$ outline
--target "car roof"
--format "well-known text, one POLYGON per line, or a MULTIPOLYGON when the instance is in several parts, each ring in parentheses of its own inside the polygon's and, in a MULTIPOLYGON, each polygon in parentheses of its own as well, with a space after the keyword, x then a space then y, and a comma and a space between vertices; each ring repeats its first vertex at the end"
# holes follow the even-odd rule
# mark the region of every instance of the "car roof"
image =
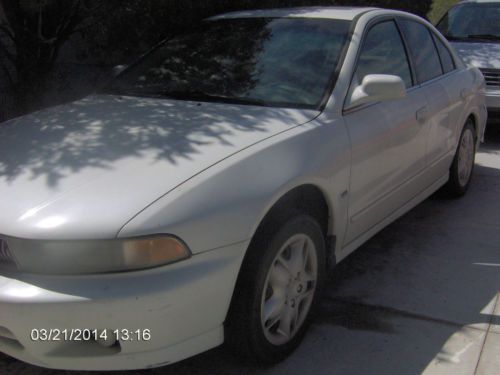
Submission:
POLYGON ((362 7, 297 7, 293 8, 285 8, 256 10, 240 11, 223 14, 210 18, 210 20, 244 18, 322 18, 346 20, 352 20, 359 15, 378 8, 362 7))
POLYGON ((457 4, 470 3, 500 3, 500 0, 462 0, 457 4))

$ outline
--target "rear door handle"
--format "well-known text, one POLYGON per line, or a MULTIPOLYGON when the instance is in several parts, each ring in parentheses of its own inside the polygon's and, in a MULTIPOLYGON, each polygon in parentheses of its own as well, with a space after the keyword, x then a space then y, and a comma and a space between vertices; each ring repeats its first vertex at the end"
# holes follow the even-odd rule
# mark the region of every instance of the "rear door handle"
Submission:
POLYGON ((419 123, 423 123, 427 121, 429 113, 428 109, 426 106, 421 108, 416 112, 416 119, 419 123))

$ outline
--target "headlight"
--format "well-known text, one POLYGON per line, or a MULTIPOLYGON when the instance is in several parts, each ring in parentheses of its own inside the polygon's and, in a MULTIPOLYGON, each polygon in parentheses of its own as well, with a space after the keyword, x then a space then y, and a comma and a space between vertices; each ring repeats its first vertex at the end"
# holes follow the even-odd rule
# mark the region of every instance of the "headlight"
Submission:
POLYGON ((172 236, 157 235, 157 236, 110 240, 70 241, 48 241, 28 240, 13 238, 4 238, 14 256, 17 266, 20 271, 31 273, 56 274, 87 274, 121 272, 145 269, 161 266, 189 258, 191 254, 186 245, 180 240, 172 236))

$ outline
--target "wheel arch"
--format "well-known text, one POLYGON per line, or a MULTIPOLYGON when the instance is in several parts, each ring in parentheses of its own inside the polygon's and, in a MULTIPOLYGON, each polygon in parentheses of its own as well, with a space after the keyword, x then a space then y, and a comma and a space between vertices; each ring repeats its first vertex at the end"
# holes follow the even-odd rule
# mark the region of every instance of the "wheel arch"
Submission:
POLYGON ((253 233, 252 239, 260 234, 268 223, 281 224, 288 219, 291 212, 298 212, 310 215, 318 221, 325 236, 332 235, 333 229, 333 213, 332 204, 327 200, 327 195, 318 185, 310 183, 305 183, 288 190, 286 193, 282 194, 276 199, 273 202, 266 211, 253 233))
POLYGON ((305 183, 290 189, 273 201, 265 212, 254 230, 239 270, 238 274, 226 317, 225 324, 225 330, 238 307, 239 293, 246 293, 245 276, 255 259, 252 257, 253 251, 262 239, 269 237, 294 214, 300 213, 310 215, 316 219, 321 227, 325 240, 325 244, 326 266, 335 265, 335 260, 333 226, 333 208, 327 199, 327 195, 318 185, 310 183, 305 183))
POLYGON ((327 265, 335 265, 334 242, 335 244, 333 205, 327 200, 327 195, 318 185, 310 183, 306 183, 297 186, 280 195, 270 206, 265 212, 254 230, 242 264, 243 268, 252 248, 259 239, 265 238, 271 236, 277 228, 286 222, 293 214, 297 213, 308 214, 317 220, 323 232, 325 240, 326 249, 327 265))
POLYGON ((475 131, 476 139, 481 139, 481 133, 480 128, 478 125, 480 120, 478 114, 474 112, 472 112, 467 118, 466 122, 470 120, 473 126, 475 131))

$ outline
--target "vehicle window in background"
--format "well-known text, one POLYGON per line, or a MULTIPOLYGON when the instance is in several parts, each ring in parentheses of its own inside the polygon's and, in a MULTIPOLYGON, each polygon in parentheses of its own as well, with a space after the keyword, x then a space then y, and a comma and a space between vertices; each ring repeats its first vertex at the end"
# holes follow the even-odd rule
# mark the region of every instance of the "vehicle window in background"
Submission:
POLYGON ((472 40, 477 39, 481 40, 500 41, 500 2, 493 2, 491 3, 474 3, 460 4, 452 8, 443 18, 436 27, 450 40, 472 40))
POLYGON ((444 72, 445 73, 447 73, 454 70, 455 68, 455 64, 452 56, 449 50, 446 46, 437 36, 433 35, 438 51, 441 61, 444 72))
POLYGON ((440 59, 430 32, 425 26, 417 22, 403 19, 399 21, 401 29, 404 34, 409 46, 411 56, 416 66, 415 66, 417 78, 420 83, 426 82, 443 74, 440 59))
POLYGON ((397 28, 393 21, 388 21, 380 23, 371 28, 364 40, 355 75, 356 84, 360 84, 365 76, 369 74, 383 74, 396 75, 402 78, 408 88, 413 85, 409 63, 401 37, 397 28))
POLYGON ((206 21, 199 30, 177 36, 167 41, 137 64, 118 77, 106 88, 106 92, 143 96, 158 96, 186 100, 200 100, 312 108, 319 106, 328 87, 333 73, 340 61, 341 52, 347 40, 350 21, 319 19, 250 18, 206 21))

